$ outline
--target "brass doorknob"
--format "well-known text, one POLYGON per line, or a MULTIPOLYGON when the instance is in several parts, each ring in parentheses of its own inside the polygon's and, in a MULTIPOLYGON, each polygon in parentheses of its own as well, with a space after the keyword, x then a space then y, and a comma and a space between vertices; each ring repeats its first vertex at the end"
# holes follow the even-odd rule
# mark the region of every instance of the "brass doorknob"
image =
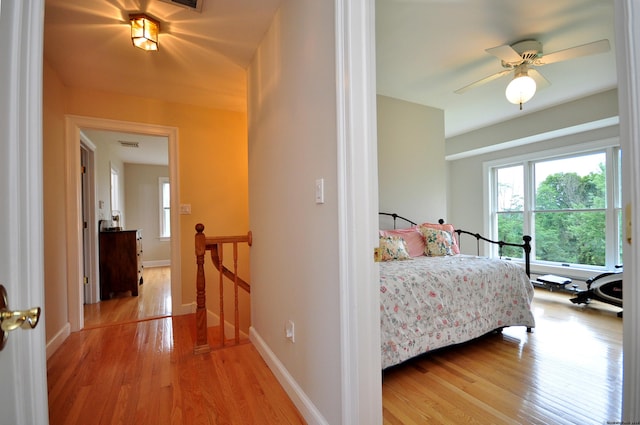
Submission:
POLYGON ((39 320, 41 309, 40 307, 36 307, 25 310, 10 311, 8 307, 7 293, 4 286, 0 284, 0 332, 1 332, 0 347, 1 351, 4 347, 8 338, 8 332, 9 332, 18 328, 29 329, 35 328, 39 320))

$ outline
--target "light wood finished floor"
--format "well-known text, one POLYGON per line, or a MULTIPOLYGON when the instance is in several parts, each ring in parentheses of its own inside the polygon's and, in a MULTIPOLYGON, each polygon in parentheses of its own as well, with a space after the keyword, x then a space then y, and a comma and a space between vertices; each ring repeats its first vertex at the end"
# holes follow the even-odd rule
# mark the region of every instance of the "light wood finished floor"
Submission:
POLYGON ((85 329, 101 326, 133 322, 145 319, 171 316, 172 311, 171 296, 171 267, 144 268, 143 277, 144 283, 139 286, 139 296, 131 296, 130 292, 115 294, 111 299, 92 304, 84 304, 84 311, 85 329))
POLYGON ((456 347, 433 352, 383 372, 383 388, 384 424, 561 424, 600 425, 620 420, 622 393, 622 319, 615 316, 620 309, 596 302, 586 307, 571 304, 568 294, 554 293, 537 288, 533 306, 536 319, 536 329, 529 335, 524 328, 508 328, 501 334, 493 334, 476 341, 456 347))
MULTIPOLYGON (((145 268, 144 281, 137 298, 123 293, 110 300, 85 306, 85 330, 71 334, 47 362, 50 425, 67 424, 154 424, 305 424, 301 416, 253 346, 247 343, 201 355, 193 355, 195 339, 195 315, 171 317, 170 268, 145 268)), ((209 340, 212 344, 220 338, 216 327, 209 328, 209 340)))
POLYGON ((130 424, 141 425, 172 424, 304 424, 303 419, 253 346, 249 343, 214 351, 208 354, 193 355, 195 337, 195 315, 186 315, 96 328, 73 333, 51 357, 48 362, 49 418, 52 425, 67 424, 130 424))
MULTIPOLYGON (((533 309, 538 324, 531 335, 522 328, 512 328, 454 348, 433 352, 383 372, 383 406, 384 424, 599 424, 619 420, 621 413, 622 361, 622 319, 616 317, 617 308, 596 302, 589 306, 577 306, 568 301, 569 295, 537 289, 533 309)), ((168 317, 150 320, 146 314, 135 315, 130 303, 119 303, 123 311, 101 309, 93 328, 72 334, 48 361, 50 424, 122 423, 149 424, 258 424, 305 423, 254 348, 250 343, 200 356, 192 355, 195 336, 194 316, 168 317), (122 323, 113 326, 108 320, 122 323)), ((145 289, 153 286, 153 278, 145 276, 145 289)))

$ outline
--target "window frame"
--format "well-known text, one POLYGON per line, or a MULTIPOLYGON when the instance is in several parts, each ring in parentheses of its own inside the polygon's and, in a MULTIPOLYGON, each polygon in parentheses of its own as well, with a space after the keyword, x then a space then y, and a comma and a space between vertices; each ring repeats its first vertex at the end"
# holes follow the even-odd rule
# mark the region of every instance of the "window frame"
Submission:
MULTIPOLYGON (((614 270, 620 254, 619 250, 620 246, 618 233, 621 210, 620 144, 618 136, 605 139, 571 145, 483 162, 485 228, 484 232, 494 240, 498 240, 497 185, 497 169, 507 167, 520 165, 524 166, 523 233, 532 236, 532 248, 531 267, 534 272, 547 273, 555 273, 580 277, 592 276, 595 271, 614 270), (607 187, 606 192, 605 224, 606 228, 605 265, 601 266, 577 264, 566 264, 535 259, 534 215, 535 211, 535 187, 533 165, 537 162, 585 155, 596 152, 606 152, 605 162, 607 187)), ((490 257, 498 257, 498 249, 494 246, 486 245, 485 250, 490 257)), ((522 261, 514 257, 513 261, 522 261)))
POLYGON ((111 211, 120 211, 120 181, 119 170, 112 165, 110 165, 110 210, 109 215, 111 216, 111 211))
POLYGON ((169 177, 158 177, 159 199, 158 207, 159 215, 159 239, 165 241, 170 240, 171 236, 171 219, 170 186, 170 181, 169 177), (164 185, 169 185, 169 198, 168 207, 165 207, 164 190, 164 185), (168 216, 165 215, 165 209, 168 210, 168 216), (168 228, 168 235, 163 231, 168 228))

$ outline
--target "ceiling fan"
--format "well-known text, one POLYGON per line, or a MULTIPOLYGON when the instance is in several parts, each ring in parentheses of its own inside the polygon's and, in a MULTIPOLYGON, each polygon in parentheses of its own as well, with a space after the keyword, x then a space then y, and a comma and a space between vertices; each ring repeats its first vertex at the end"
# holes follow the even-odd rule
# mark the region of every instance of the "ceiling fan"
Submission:
POLYGON ((585 56, 603 53, 610 50, 610 45, 607 39, 601 40, 543 55, 542 50, 542 44, 536 40, 524 40, 511 45, 504 45, 484 50, 501 60, 503 70, 458 89, 455 93, 460 94, 513 72, 514 77, 507 87, 505 95, 511 103, 519 104, 521 109, 523 104, 532 98, 535 93, 537 85, 543 87, 550 84, 534 67, 550 64, 585 56))

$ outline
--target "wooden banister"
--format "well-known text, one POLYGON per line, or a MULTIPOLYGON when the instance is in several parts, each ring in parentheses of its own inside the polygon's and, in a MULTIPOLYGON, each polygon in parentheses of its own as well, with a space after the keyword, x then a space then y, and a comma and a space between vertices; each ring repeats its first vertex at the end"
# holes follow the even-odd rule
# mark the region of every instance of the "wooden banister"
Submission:
POLYGON ((195 227, 196 232, 195 239, 195 249, 197 269, 196 280, 196 344, 194 350, 196 354, 205 353, 211 350, 207 336, 206 286, 204 268, 204 258, 207 250, 211 250, 211 259, 219 274, 220 309, 219 313, 220 321, 221 345, 225 346, 224 313, 224 277, 234 282, 234 294, 235 344, 239 343, 239 320, 238 287, 250 293, 250 284, 238 276, 238 252, 237 247, 239 243, 247 243, 250 247, 252 243, 252 234, 250 230, 247 235, 235 236, 224 236, 206 237, 203 224, 199 223, 195 227), (223 247, 225 243, 233 245, 233 272, 223 265, 223 247))

